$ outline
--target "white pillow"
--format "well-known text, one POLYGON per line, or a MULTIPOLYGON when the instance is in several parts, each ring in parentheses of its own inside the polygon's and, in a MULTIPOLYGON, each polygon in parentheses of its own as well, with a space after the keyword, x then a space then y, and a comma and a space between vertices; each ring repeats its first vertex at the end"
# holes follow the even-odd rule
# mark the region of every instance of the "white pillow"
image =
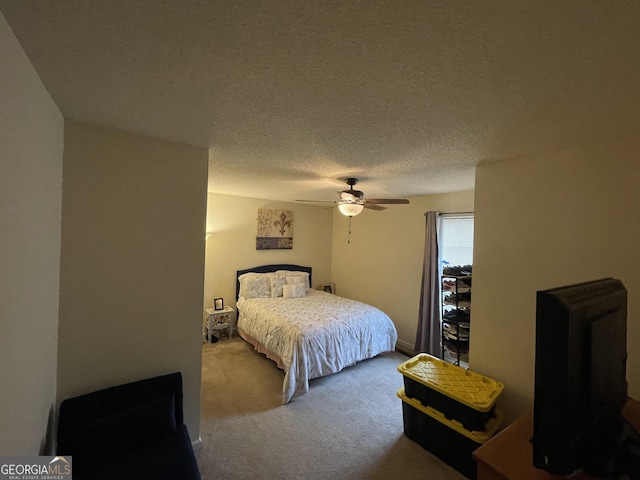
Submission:
POLYGON ((240 276, 238 279, 240 283, 240 288, 239 297, 248 298, 263 298, 271 296, 271 290, 268 276, 264 274, 248 273, 240 276))
POLYGON ((248 279, 257 277, 260 274, 252 273, 246 273, 240 276, 239 275, 238 280, 240 287, 238 294, 239 299, 240 298, 244 298, 246 295, 247 290, 248 286, 248 279))
POLYGON ((267 275, 263 273, 252 272, 248 272, 241 275, 238 278, 240 281, 247 278, 255 278, 267 275))
POLYGON ((268 278, 269 278, 270 287, 271 291, 271 298, 279 297, 283 296, 283 287, 286 283, 286 276, 284 275, 271 274, 268 278))
POLYGON ((296 284, 287 284, 283 286, 283 294, 284 298, 295 298, 304 297, 306 293, 307 288, 304 283, 300 283, 296 284))
POLYGON ((305 284, 308 289, 310 287, 309 278, 309 274, 306 272, 290 272, 286 274, 286 284, 305 284))

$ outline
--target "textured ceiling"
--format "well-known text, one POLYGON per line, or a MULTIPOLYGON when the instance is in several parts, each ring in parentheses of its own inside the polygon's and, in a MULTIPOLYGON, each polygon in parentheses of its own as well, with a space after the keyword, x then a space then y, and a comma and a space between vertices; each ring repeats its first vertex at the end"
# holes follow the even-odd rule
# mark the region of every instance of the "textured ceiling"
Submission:
POLYGON ((210 191, 276 200, 311 199, 334 200, 345 176, 361 176, 359 187, 369 198, 410 196, 473 189, 474 167, 481 162, 501 160, 618 137, 640 134, 640 2, 609 0, 364 1, 114 0, 0 0, 0 9, 65 117, 210 148, 210 191))

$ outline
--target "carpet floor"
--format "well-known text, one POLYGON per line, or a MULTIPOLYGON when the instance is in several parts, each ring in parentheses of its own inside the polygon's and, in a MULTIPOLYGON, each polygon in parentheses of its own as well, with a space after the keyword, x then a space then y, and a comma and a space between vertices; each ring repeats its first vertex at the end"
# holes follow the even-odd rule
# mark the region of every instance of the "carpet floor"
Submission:
POLYGON ((285 405, 281 404, 283 372, 240 337, 203 345, 203 364, 200 432, 203 444, 196 454, 203 480, 238 479, 298 479, 311 480, 338 479, 399 479, 459 480, 466 478, 405 436, 403 432, 402 402, 395 394, 404 382, 396 367, 408 358, 396 352, 386 353, 348 368, 337 374, 311 381, 309 392, 285 405))

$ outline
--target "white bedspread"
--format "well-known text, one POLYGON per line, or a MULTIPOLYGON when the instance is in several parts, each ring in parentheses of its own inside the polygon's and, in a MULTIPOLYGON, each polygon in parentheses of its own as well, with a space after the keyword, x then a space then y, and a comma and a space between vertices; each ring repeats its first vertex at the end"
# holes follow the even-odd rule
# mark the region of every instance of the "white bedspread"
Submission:
POLYGON ((267 350, 276 354, 284 362, 285 378, 283 384, 283 405, 293 398, 308 392, 309 380, 341 371, 344 368, 364 359, 371 358, 383 352, 394 350, 397 339, 397 332, 393 323, 384 312, 367 304, 321 291, 309 289, 303 298, 264 298, 238 299, 239 318, 237 328, 262 343, 267 350))

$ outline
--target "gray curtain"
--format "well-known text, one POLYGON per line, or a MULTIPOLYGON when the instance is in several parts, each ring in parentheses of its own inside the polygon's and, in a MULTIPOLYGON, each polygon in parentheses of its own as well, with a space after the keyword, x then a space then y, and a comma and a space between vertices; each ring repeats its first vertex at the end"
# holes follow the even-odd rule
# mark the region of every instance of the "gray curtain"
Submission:
POLYGON ((440 273, 439 246, 438 235, 440 218, 439 212, 429 211, 425 212, 426 224, 423 269, 418 325, 415 346, 415 350, 419 352, 425 352, 438 357, 442 357, 441 332, 441 296, 440 273))

